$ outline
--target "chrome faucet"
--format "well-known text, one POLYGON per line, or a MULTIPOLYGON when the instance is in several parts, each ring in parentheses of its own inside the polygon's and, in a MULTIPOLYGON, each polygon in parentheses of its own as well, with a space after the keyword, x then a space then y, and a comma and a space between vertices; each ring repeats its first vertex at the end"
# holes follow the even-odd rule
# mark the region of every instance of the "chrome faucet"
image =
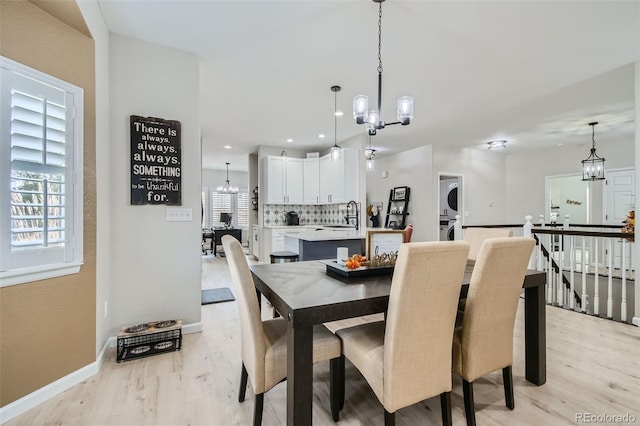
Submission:
POLYGON ((352 200, 347 203, 347 214, 345 217, 347 225, 350 224, 349 221, 350 218, 355 218, 355 229, 359 231, 359 212, 358 203, 354 200, 352 200), (353 206, 355 213, 356 214, 349 214, 350 206, 353 206))

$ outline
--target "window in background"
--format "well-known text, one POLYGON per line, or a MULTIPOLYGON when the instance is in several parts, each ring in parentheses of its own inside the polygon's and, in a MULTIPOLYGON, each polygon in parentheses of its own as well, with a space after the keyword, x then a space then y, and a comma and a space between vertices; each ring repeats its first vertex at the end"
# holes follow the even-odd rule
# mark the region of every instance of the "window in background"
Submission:
POLYGON ((0 286, 11 285, 64 275, 78 272, 83 258, 82 198, 83 164, 82 152, 83 148, 83 90, 70 84, 0 56, 1 74, 0 97, 0 189, 0 262, 0 286))
POLYGON ((203 196, 204 213, 203 226, 207 228, 221 225, 219 219, 222 213, 231 213, 232 217, 231 224, 232 226, 248 230, 249 224, 249 194, 246 192, 240 192, 237 194, 220 194, 213 188, 203 188, 202 192, 203 196), (205 196, 209 193, 209 197, 205 196))

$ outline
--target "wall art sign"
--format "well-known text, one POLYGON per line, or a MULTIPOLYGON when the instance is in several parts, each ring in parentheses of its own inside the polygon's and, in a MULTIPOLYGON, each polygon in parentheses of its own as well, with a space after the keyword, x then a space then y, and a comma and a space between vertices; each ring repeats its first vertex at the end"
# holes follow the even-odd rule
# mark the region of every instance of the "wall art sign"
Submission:
POLYGON ((181 122, 173 120, 166 120, 159 118, 130 115, 131 157, 131 205, 155 204, 181 205, 181 122))

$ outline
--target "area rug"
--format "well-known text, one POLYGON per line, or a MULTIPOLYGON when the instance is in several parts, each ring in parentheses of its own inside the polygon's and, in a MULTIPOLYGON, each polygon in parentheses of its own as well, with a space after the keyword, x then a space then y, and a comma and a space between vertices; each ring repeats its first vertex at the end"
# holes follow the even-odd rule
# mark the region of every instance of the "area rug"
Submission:
POLYGON ((209 289, 201 291, 201 304, 203 305, 217 303, 221 302, 234 301, 235 298, 231 291, 227 286, 223 288, 209 289))

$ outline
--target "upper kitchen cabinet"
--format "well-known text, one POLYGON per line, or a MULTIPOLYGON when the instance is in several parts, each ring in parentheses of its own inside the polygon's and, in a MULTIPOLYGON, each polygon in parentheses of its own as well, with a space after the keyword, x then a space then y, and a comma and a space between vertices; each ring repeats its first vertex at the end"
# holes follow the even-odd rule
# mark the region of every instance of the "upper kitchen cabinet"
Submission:
POLYGON ((350 201, 358 198, 358 155, 357 150, 350 148, 343 148, 341 157, 336 161, 332 160, 329 154, 320 158, 319 164, 320 172, 320 177, 319 194, 321 203, 337 203, 350 201))
POLYGON ((265 199, 267 204, 303 204, 303 182, 304 168, 303 159, 299 158, 292 158, 280 156, 268 156, 263 160, 266 164, 265 171, 266 179, 266 190, 265 199))
POLYGON ((303 160, 304 166, 304 204, 316 204, 320 202, 319 191, 320 183, 319 158, 306 158, 303 160))

